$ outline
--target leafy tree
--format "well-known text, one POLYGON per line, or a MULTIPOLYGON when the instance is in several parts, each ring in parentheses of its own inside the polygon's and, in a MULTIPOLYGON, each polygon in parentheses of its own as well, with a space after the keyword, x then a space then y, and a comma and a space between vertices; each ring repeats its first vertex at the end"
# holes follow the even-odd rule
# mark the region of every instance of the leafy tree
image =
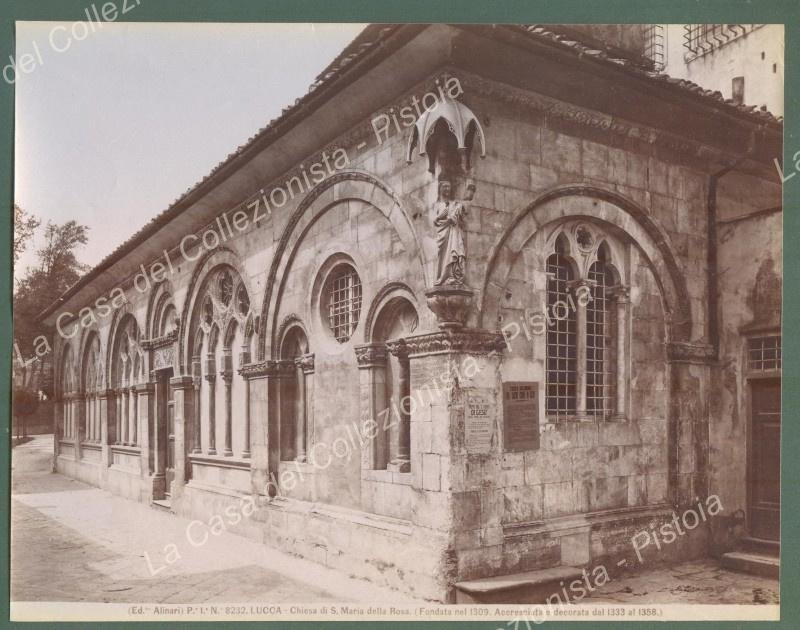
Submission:
POLYGON ((14 205, 14 230, 13 253, 13 262, 16 264, 20 256, 26 248, 29 241, 40 224, 40 220, 33 215, 27 212, 16 203, 14 205))
POLYGON ((44 235, 45 241, 44 246, 37 251, 38 265, 28 269, 25 275, 18 281, 14 297, 14 308, 13 315, 16 364, 21 357, 26 362, 34 356, 35 341, 41 334, 51 341, 53 331, 42 326, 37 320, 38 315, 51 303, 77 281, 89 268, 79 262, 76 255, 76 250, 88 242, 88 227, 80 224, 73 220, 60 225, 48 222, 44 235))

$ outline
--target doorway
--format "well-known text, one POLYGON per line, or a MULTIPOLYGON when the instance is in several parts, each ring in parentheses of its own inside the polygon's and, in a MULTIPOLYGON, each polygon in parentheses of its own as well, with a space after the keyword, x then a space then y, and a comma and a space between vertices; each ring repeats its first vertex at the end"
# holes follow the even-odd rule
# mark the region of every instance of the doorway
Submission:
POLYGON ((750 443, 748 463, 748 518, 750 534, 753 538, 778 542, 780 537, 780 432, 781 416, 780 402, 781 382, 780 378, 750 379, 751 409, 750 443))
POLYGON ((171 485, 175 477, 175 434, 174 397, 170 382, 173 372, 172 368, 157 371, 156 388, 156 407, 155 464, 155 472, 157 477, 163 475, 165 479, 164 488, 164 498, 169 499, 171 495, 171 485))

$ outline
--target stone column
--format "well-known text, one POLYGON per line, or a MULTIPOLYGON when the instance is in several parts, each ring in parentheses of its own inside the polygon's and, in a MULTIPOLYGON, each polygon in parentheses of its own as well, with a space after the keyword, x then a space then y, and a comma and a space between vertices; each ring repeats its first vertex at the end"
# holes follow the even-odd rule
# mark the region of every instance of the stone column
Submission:
POLYGON ((220 372, 224 385, 224 402, 225 442, 223 452, 224 456, 229 457, 233 455, 232 444, 232 401, 231 394, 233 373, 232 368, 232 357, 230 349, 225 349, 222 356, 222 368, 220 372))
POLYGON ((201 429, 201 387, 202 379, 201 360, 199 356, 193 356, 192 361, 193 395, 194 395, 193 421, 193 443, 192 454, 201 454, 202 450, 201 429))
POLYGON ((122 400, 123 402, 122 387, 115 390, 114 400, 115 404, 115 421, 114 444, 121 444, 122 436, 122 415, 123 413, 122 400))
POLYGON ((269 440, 272 423, 275 416, 273 411, 270 407, 271 398, 269 390, 270 383, 268 376, 270 369, 270 362, 260 363, 240 363, 239 372, 246 381, 246 390, 250 396, 247 405, 249 411, 250 429, 251 488, 254 495, 266 496, 269 489, 270 475, 270 444, 269 440))
POLYGON ((150 430, 151 424, 155 430, 155 423, 151 421, 154 418, 153 413, 154 395, 155 387, 154 383, 142 383, 135 387, 137 402, 137 409, 138 413, 136 421, 138 425, 138 431, 141 454, 141 465, 142 475, 146 478, 153 472, 155 468, 153 451, 150 446, 153 440, 150 430))
POLYGON ((190 427, 192 423, 194 394, 194 383, 191 376, 179 376, 171 378, 170 383, 173 391, 174 417, 174 437, 175 441, 174 452, 175 458, 174 467, 175 475, 171 490, 171 496, 179 495, 190 476, 189 462, 187 457, 188 447, 187 440, 190 434, 190 427))
POLYGON ((616 421, 626 421, 627 384, 629 377, 627 366, 627 341, 629 297, 630 292, 628 287, 618 287, 615 292, 616 312, 616 391, 614 412, 610 419, 616 421))
POLYGON ((85 397, 83 393, 76 393, 73 402, 73 408, 75 412, 74 424, 76 428, 75 433, 75 455, 77 461, 82 458, 82 443, 85 439, 85 434, 86 430, 85 425, 85 397))
MULTIPOLYGON (((243 459, 249 459, 251 455, 251 413, 250 390, 250 380, 244 377, 244 434, 242 456, 243 459)), ((239 366, 243 366, 247 365, 251 362, 251 358, 248 346, 246 344, 242 346, 239 358, 239 366)), ((239 373, 242 373, 240 368, 239 373)))
POLYGON ((113 443, 114 437, 114 428, 111 424, 114 414, 115 399, 113 390, 109 389, 105 389, 99 393, 100 405, 100 429, 101 459, 107 468, 113 461, 109 445, 113 443))
POLYGON ((57 394, 54 400, 53 411, 54 457, 57 457, 59 453, 59 441, 63 431, 62 427, 63 423, 63 404, 61 395, 57 394))
POLYGON ((368 470, 384 468, 390 459, 386 412, 387 407, 385 382, 387 354, 386 344, 381 342, 356 346, 355 351, 359 370, 361 398, 361 429, 364 436, 375 435, 370 441, 370 447, 362 450, 361 469, 368 470))
POLYGON ((396 472, 410 472, 410 466, 410 371, 410 367, 407 347, 404 340, 387 342, 388 351, 398 359, 399 371, 398 383, 399 387, 397 405, 399 415, 397 433, 397 450, 392 454, 392 458, 387 468, 396 472))
MULTIPOLYGON (((587 410, 587 323, 586 305, 585 300, 575 299, 568 304, 566 308, 573 308, 573 303, 576 313, 576 409, 575 416, 576 420, 585 421, 593 420, 587 410)), ((581 290, 591 291, 591 287, 585 279, 581 279, 574 282, 570 287, 573 294, 579 294, 581 290)))
POLYGON ((208 383, 208 427, 209 431, 208 448, 208 455, 217 455, 216 446, 215 400, 216 394, 215 388, 216 384, 216 362, 213 353, 208 353, 206 359, 206 372, 205 377, 208 383))
POLYGON ((131 389, 133 411, 130 425, 131 427, 131 432, 130 439, 132 445, 138 445, 139 437, 139 433, 138 429, 139 423, 139 401, 138 388, 134 385, 131 389))
POLYGON ((314 355, 309 353, 301 356, 295 360, 295 370, 297 382, 296 442, 295 440, 296 456, 296 461, 301 462, 305 462, 307 458, 308 430, 309 409, 308 382, 314 369, 314 355))

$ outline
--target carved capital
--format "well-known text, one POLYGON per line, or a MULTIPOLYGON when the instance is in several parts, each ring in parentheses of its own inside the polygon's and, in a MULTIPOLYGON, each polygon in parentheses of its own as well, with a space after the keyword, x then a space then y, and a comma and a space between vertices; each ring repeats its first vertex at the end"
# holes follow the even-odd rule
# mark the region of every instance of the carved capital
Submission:
POLYGON ((411 337, 407 337, 403 340, 407 348, 407 352, 410 357, 423 355, 453 353, 482 354, 500 353, 506 345, 500 333, 476 329, 463 329, 461 330, 448 330, 411 337))
POLYGON ((618 304, 628 304, 630 301, 630 287, 620 285, 620 286, 613 287, 609 290, 609 294, 616 299, 618 304))
POLYGON ((394 356, 400 358, 407 358, 408 354, 408 347, 404 339, 397 339, 397 340, 386 341, 386 346, 389 352, 394 356))
POLYGON ((450 329, 455 330, 465 326, 474 293, 471 289, 463 285, 451 285, 435 287, 425 292, 428 307, 436 316, 440 327, 444 330, 450 329))
POLYGON ((373 367, 384 366, 387 358, 387 350, 386 343, 374 343, 359 345, 354 347, 357 362, 360 369, 373 367))
POLYGON ((314 364, 315 358, 313 353, 307 353, 299 357, 294 360, 295 365, 301 368, 305 374, 313 373, 314 369, 314 364))
POLYGON ((193 389, 194 385, 194 379, 190 376, 185 375, 181 376, 177 376, 170 378, 170 383, 171 387, 181 390, 193 389))
POLYGON ((665 342, 667 357, 667 361, 675 363, 684 363, 707 364, 712 363, 715 358, 714 347, 708 344, 685 342, 665 342))

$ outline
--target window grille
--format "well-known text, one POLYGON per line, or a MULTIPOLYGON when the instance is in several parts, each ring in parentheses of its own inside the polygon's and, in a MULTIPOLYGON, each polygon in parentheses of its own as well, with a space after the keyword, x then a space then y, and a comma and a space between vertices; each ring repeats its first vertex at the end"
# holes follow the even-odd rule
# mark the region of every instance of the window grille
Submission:
POLYGON ((593 284, 591 291, 591 298, 586 307, 586 376, 587 382, 586 401, 587 411, 590 415, 605 417, 612 412, 613 390, 613 381, 612 362, 614 357, 612 330, 613 325, 612 302, 609 297, 608 290, 613 282, 611 271, 603 260, 599 260, 589 268, 588 278, 593 284))
POLYGON ((781 370, 781 335, 766 336, 753 338, 748 339, 748 367, 750 371, 760 371, 781 370))
POLYGON ((762 24, 685 24, 684 29, 684 46, 690 59, 704 55, 729 43, 764 25, 762 24))
POLYGON ((328 307, 329 325, 332 332, 337 341, 341 343, 348 341, 357 327, 361 311, 362 289, 360 279, 355 270, 350 265, 343 265, 334 271, 329 286, 328 307))
POLYGON ((546 410, 549 415, 562 417, 575 414, 576 404, 576 358, 577 354, 576 335, 576 314, 568 286, 572 278, 571 267, 557 246, 557 252, 547 259, 547 297, 548 315, 551 320, 547 330, 547 379, 546 410))
POLYGON ((654 70, 661 71, 666 67, 666 58, 665 54, 666 48, 666 33, 664 25, 656 24, 650 24, 645 26, 645 56, 654 62, 654 70))

